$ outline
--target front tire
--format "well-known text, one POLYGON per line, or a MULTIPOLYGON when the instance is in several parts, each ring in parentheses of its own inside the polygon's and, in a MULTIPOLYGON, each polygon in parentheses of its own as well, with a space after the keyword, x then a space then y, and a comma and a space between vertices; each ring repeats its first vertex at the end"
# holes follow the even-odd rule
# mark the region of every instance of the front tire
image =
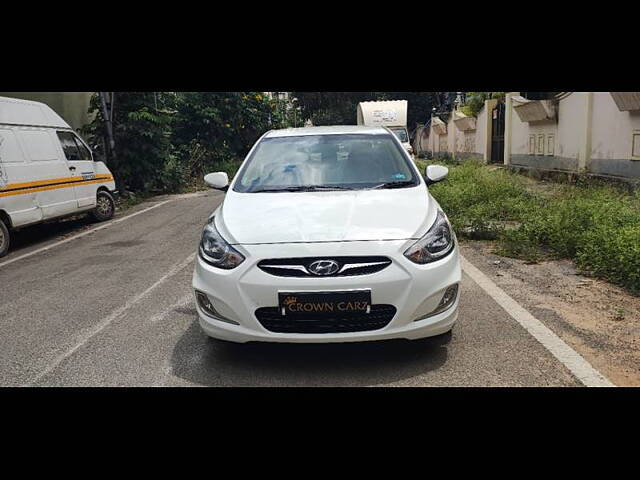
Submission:
POLYGON ((94 219, 98 221, 104 221, 108 220, 112 218, 115 212, 115 201, 113 197, 109 192, 105 191, 99 191, 97 195, 96 207, 91 214, 94 219))
POLYGON ((10 235, 9 230, 5 224, 3 220, 0 219, 0 258, 5 256, 8 252, 10 244, 10 235))

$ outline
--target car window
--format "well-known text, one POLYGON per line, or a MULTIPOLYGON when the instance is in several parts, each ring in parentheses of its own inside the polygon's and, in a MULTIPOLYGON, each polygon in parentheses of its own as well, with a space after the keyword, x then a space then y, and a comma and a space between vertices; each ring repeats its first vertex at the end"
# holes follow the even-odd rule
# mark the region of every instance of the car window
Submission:
POLYGON ((75 135, 74 134, 74 139, 78 148, 81 160, 91 161, 92 159, 91 155, 89 150, 79 138, 75 135))
POLYGON ((284 189, 300 187, 321 187, 340 189, 362 189, 382 186, 386 184, 413 186, 419 182, 404 153, 389 134, 373 135, 354 134, 342 135, 319 135, 266 138, 262 139, 238 175, 238 179, 234 185, 234 191, 250 193, 258 191, 284 189))
POLYGON ((409 141, 407 133, 405 129, 403 128, 399 128, 401 129, 391 129, 392 132, 397 136, 400 141, 405 143, 409 141))
POLYGON ((58 131, 57 134, 63 149, 65 156, 68 161, 78 161, 82 159, 78 147, 74 138, 74 135, 70 132, 64 132, 58 131))

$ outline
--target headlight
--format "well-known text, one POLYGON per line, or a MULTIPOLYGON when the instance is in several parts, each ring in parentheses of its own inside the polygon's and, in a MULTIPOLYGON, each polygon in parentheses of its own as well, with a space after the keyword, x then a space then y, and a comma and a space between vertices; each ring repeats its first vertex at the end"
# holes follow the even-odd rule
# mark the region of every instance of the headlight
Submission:
POLYGON ((438 210, 437 216, 433 225, 425 235, 408 249, 403 253, 407 258, 413 262, 419 264, 424 264, 432 262, 442 258, 452 251, 454 244, 454 236, 450 225, 445 215, 442 211, 438 210))
POLYGON ((233 269, 242 263, 246 258, 224 240, 215 227, 213 217, 204 228, 199 250, 201 258, 213 266, 224 269, 233 269))

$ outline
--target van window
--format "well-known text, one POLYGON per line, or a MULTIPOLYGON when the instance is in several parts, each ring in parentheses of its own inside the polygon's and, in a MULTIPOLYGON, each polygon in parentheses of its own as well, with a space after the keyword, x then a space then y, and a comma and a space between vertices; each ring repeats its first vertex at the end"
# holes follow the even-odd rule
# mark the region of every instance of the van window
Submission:
POLYGON ((82 160, 81 155, 73 135, 71 132, 64 132, 58 131, 57 134, 62 146, 65 156, 68 161, 77 161, 82 160))
POLYGON ((17 140, 13 131, 8 129, 0 129, 0 163, 9 163, 24 162, 23 154, 17 142, 17 140))
POLYGON ((58 160, 58 154, 52 139, 47 130, 18 130, 18 136, 22 145, 26 152, 28 157, 32 161, 45 161, 58 160))
POLYGON ((78 148, 80 155, 81 160, 91 161, 92 159, 91 155, 88 149, 77 136, 73 135, 78 148))

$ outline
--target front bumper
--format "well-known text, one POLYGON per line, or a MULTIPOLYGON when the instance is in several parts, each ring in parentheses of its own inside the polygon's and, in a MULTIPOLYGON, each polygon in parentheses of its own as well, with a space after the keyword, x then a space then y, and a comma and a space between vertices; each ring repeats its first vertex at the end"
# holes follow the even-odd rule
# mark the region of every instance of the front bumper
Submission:
POLYGON ((445 259, 425 265, 415 265, 401 254, 415 241, 398 241, 307 243, 281 245, 235 246, 247 259, 234 270, 224 270, 212 267, 197 256, 193 279, 193 288, 206 294, 220 316, 235 323, 213 318, 205 313, 196 302, 201 328, 211 337, 242 343, 252 341, 304 343, 351 342, 400 338, 415 339, 438 335, 451 329, 457 319, 459 296, 450 308, 439 314, 424 318, 436 308, 448 286, 460 282, 461 272, 457 246, 445 259), (384 328, 359 332, 333 333, 276 333, 265 329, 255 316, 256 308, 278 306, 278 291, 289 292, 347 290, 352 289, 371 289, 372 304, 388 304, 396 307, 396 314, 384 328), (393 260, 390 266, 376 273, 358 276, 304 278, 274 276, 259 269, 256 264, 264 259, 318 256, 317 257, 383 255, 393 260))

